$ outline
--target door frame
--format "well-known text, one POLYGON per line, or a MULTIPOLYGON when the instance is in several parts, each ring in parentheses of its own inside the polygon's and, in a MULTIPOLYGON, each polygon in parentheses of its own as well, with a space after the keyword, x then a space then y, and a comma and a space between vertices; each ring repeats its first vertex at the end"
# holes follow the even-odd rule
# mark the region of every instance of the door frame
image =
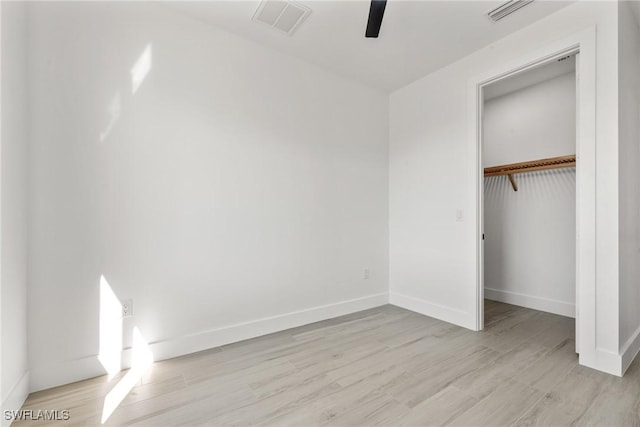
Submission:
POLYGON ((469 139, 469 170, 473 172, 473 188, 471 205, 475 215, 470 216, 476 220, 471 228, 473 232, 476 280, 473 284, 475 296, 475 331, 484 329, 484 253, 483 242, 484 222, 483 199, 484 179, 482 159, 482 129, 483 87, 503 79, 556 60, 561 57, 578 53, 576 61, 577 77, 576 96, 577 101, 576 110, 576 300, 576 340, 582 364, 594 357, 596 345, 596 250, 596 88, 596 31, 593 27, 550 44, 536 51, 525 54, 517 60, 505 62, 490 71, 474 77, 469 81, 468 94, 469 118, 468 123, 469 139))

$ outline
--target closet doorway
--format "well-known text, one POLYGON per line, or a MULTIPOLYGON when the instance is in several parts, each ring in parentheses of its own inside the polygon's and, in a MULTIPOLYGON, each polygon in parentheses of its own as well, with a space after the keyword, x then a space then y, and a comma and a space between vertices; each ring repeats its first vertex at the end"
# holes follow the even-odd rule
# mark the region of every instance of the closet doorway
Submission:
MULTIPOLYGON (((577 250, 576 197, 577 83, 576 53, 573 52, 486 85, 482 89, 481 142, 483 176, 483 228, 484 324, 490 326, 512 316, 537 319, 552 322, 556 317, 530 311, 534 310, 572 318, 576 318, 576 254, 577 250)), ((565 324, 574 323, 561 319, 565 324)), ((577 335, 572 331, 572 340, 577 335)))
MULTIPOLYGON (((484 329, 485 305, 484 239, 484 163, 482 158, 483 150, 483 93, 485 88, 500 81, 554 62, 566 56, 575 56, 576 82, 576 133, 575 144, 576 164, 575 168, 576 194, 575 214, 576 220, 575 239, 575 342, 580 364, 602 370, 609 371, 607 357, 597 350, 598 319, 596 315, 596 303, 598 299, 596 284, 598 258, 595 249, 599 247, 596 237, 596 209, 598 205, 596 198, 596 147, 597 133, 596 94, 597 90, 596 73, 596 37, 595 28, 589 28, 532 50, 523 50, 518 58, 496 58, 495 67, 470 78, 468 88, 468 102, 469 168, 474 172, 473 189, 470 193, 470 203, 475 220, 469 228, 470 237, 474 243, 472 250, 475 261, 475 281, 468 287, 476 306, 472 310, 473 318, 469 319, 470 327, 479 331, 484 329)), ((519 177, 516 173, 513 177, 517 186, 519 177)), ((519 195, 525 189, 520 184, 519 195)))

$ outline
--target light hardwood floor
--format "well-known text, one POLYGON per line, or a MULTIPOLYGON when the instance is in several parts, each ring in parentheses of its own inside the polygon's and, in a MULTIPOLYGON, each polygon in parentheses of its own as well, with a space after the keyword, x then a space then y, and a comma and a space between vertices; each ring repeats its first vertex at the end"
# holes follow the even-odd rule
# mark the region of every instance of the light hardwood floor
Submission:
MULTIPOLYGON (((389 305, 182 357, 156 363, 131 391, 107 421, 106 425, 145 425, 149 426, 188 425, 295 425, 299 426, 332 425, 452 425, 457 426, 554 425, 640 426, 640 364, 637 359, 622 379, 579 366, 574 349, 574 323, 572 319, 500 303, 486 301, 486 330, 474 332, 389 305)), ((23 409, 70 409, 71 420, 52 423, 59 426, 99 425, 105 396, 123 376, 124 372, 110 381, 101 377, 31 394, 23 409)), ((30 423, 41 427, 46 422, 38 421, 30 423)), ((17 421, 16 426, 29 425, 17 421)))

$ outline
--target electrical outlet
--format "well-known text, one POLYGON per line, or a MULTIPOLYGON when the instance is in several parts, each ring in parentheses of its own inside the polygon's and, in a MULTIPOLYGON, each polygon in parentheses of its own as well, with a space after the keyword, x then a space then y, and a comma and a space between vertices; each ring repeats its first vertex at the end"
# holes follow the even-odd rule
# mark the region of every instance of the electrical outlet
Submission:
POLYGON ((370 278, 370 270, 368 269, 364 269, 363 274, 363 279, 367 280, 368 279, 370 278))
POLYGON ((132 299, 127 299, 122 302, 122 318, 134 316, 133 315, 133 310, 132 299))

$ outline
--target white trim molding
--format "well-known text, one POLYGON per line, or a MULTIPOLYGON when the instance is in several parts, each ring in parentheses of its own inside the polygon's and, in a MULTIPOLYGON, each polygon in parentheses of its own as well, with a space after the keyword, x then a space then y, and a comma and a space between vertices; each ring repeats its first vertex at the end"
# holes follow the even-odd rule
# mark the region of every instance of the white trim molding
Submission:
POLYGON ((579 364, 597 370, 620 377, 623 375, 622 366, 622 355, 603 349, 597 349, 591 353, 579 354, 579 364))
MULTIPOLYGON (((232 343, 265 335, 320 321, 329 319, 388 304, 389 300, 388 293, 384 292, 363 297, 315 307, 212 329, 155 342, 149 343, 149 347, 156 361, 163 360, 213 348, 232 343)), ((31 370, 31 391, 36 391, 106 374, 98 359, 98 355, 91 355, 83 358, 37 367, 31 370)), ((122 363, 124 369, 130 366, 131 348, 124 350, 122 354, 122 363)))
POLYGON ((29 387, 30 375, 27 370, 22 376, 13 386, 8 394, 2 402, 1 407, 2 412, 0 426, 4 427, 10 425, 11 421, 5 419, 5 411, 19 411, 22 407, 28 396, 29 392, 29 387))
POLYGON ((535 296, 526 294, 489 288, 485 288, 485 298, 490 300, 502 302, 551 313, 569 317, 575 318, 575 304, 569 303, 562 301, 535 296))
POLYGON ((473 330, 475 329, 475 318, 473 314, 449 307, 437 304, 421 299, 405 295, 395 292, 389 292, 389 303, 396 306, 427 316, 473 330))
POLYGON ((621 353, 622 362, 621 373, 623 375, 629 367, 640 351, 640 327, 637 328, 633 334, 627 341, 623 346, 620 353, 621 353))

